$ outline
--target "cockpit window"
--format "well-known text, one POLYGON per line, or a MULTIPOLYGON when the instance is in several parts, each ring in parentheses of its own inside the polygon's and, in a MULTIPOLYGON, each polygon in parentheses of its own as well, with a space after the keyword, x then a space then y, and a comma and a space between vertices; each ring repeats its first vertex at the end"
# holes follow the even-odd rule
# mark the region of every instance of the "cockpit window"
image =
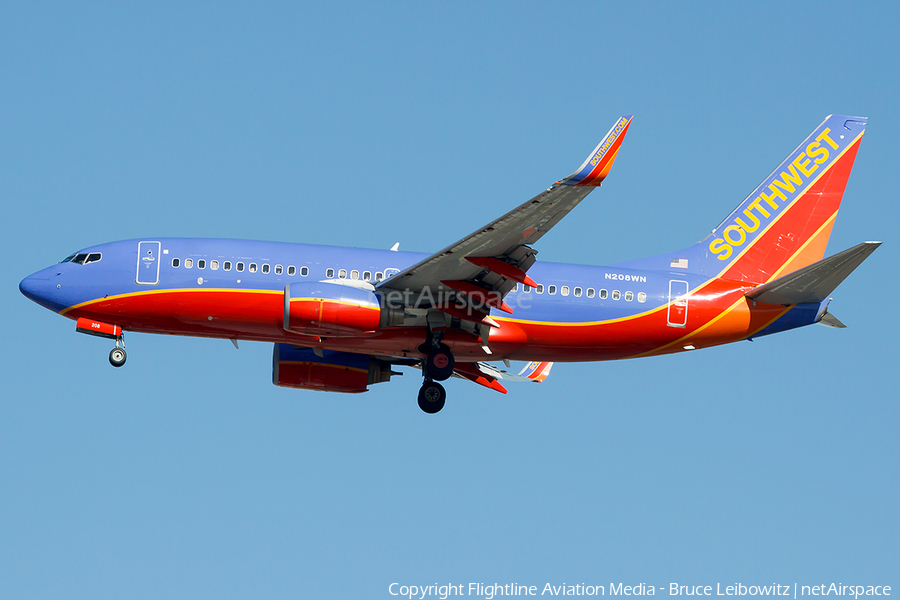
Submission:
POLYGON ((63 260, 62 260, 60 264, 70 262, 77 264, 88 264, 88 263, 100 261, 102 257, 100 253, 78 253, 69 256, 63 260))

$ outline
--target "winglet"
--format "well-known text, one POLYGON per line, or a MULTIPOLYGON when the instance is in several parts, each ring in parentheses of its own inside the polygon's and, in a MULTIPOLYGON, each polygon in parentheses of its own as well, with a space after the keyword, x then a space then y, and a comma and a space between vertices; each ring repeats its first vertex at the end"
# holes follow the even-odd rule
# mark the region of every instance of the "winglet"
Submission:
POLYGON ((632 119, 634 115, 625 115, 618 120, 604 138, 575 173, 556 183, 560 185, 575 186, 600 186, 611 168, 632 119))
POLYGON ((529 363, 522 369, 518 375, 537 382, 542 382, 548 376, 553 365, 553 362, 540 362, 534 361, 529 363))

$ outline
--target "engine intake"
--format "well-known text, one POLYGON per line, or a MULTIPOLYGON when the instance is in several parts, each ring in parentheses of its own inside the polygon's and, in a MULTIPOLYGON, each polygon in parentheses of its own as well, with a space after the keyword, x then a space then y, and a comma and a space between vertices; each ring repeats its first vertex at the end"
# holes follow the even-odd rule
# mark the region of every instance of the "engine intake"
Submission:
POLYGON ((273 357, 273 382, 276 386, 334 392, 359 393, 367 391, 368 385, 389 381, 392 375, 401 374, 392 371, 388 363, 367 355, 326 350, 322 350, 320 356, 312 349, 295 347, 287 344, 274 344, 273 357))

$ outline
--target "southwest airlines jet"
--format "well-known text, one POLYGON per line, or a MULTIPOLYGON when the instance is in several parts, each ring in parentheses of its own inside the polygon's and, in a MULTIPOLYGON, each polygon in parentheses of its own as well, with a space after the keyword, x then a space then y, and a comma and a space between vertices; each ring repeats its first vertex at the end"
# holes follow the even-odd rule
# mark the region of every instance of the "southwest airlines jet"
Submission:
POLYGON ((435 414, 444 406, 446 393, 440 382, 454 376, 506 393, 500 380, 541 382, 549 374, 553 361, 598 361, 684 352, 767 335, 813 323, 844 327, 827 309, 832 291, 881 243, 868 241, 824 259, 824 252, 866 124, 866 118, 830 115, 705 239, 682 250, 603 267, 537 261, 534 244, 606 178, 632 121, 630 114, 621 118, 577 171, 513 210, 434 254, 362 249, 226 239, 149 238, 114 242, 85 248, 21 281, 20 292, 35 302, 73 320, 77 331, 116 340, 108 361, 117 368, 125 363, 124 331, 206 337, 273 342, 273 384, 286 387, 350 393, 364 392, 372 384, 389 381, 398 366, 420 367, 424 380, 417 399, 421 410, 435 414), (510 360, 529 361, 518 374, 493 363, 510 367, 510 360))

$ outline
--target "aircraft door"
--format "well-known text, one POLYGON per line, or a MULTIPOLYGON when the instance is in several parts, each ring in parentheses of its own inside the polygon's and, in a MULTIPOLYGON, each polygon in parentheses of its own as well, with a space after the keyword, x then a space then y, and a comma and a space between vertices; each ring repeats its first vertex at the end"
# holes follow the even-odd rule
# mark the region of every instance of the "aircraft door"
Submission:
POLYGON ((683 328, 686 326, 688 306, 688 282, 680 280, 670 280, 669 285, 669 301, 667 317, 667 325, 671 327, 676 327, 683 328))
POLYGON ((161 255, 160 249, 161 243, 157 241, 140 241, 138 247, 137 266, 136 283, 140 284, 151 285, 158 284, 161 255))

